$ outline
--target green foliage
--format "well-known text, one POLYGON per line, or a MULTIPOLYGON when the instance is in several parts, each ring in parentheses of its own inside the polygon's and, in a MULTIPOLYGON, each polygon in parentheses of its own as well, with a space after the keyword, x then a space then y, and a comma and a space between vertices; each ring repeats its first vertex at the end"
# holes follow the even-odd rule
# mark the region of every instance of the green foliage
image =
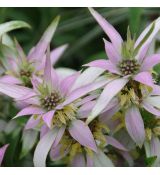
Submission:
MULTIPOLYGON (((0 23, 16 20, 27 22, 23 23, 19 26, 9 25, 7 32, 15 28, 28 27, 27 23, 32 26, 31 30, 21 29, 10 32, 11 38, 15 37, 22 46, 27 54, 31 47, 35 45, 43 33, 54 17, 60 14, 61 19, 57 30, 51 44, 51 49, 68 42, 69 46, 62 58, 56 65, 58 67, 62 66, 76 69, 80 69, 81 65, 96 59, 102 59, 107 57, 104 50, 104 45, 102 39, 103 37, 108 39, 102 30, 97 24, 87 9, 88 8, 0 8, 0 23)), ((156 18, 160 13, 159 7, 155 9, 151 8, 96 8, 96 10, 102 14, 120 33, 125 41, 126 39, 126 29, 129 22, 130 29, 132 34, 139 33, 146 27, 146 23, 156 18)), ((24 142, 23 142, 21 138, 24 125, 28 119, 26 116, 15 120, 15 124, 9 123, 8 124, 7 130, 2 132, 3 136, 0 135, 0 144, 10 143, 5 157, 4 166, 33 166, 33 149, 34 143, 32 143, 32 147, 27 148, 26 144, 28 141, 28 136, 24 142)), ((0 117, 7 122, 16 115, 17 111, 16 105, 8 98, 0 97, 0 117)), ((0 42, 0 63, 5 65, 5 56, 13 54, 13 51, 0 42)), ((146 158, 146 165, 151 166, 157 158, 155 157, 146 158)), ((64 166, 64 162, 58 162, 58 164, 49 161, 48 166, 64 166)), ((43 91, 42 86, 39 90, 43 91)), ((0 32, 0 35, 6 31, 0 32)))
POLYGON ((157 158, 157 156, 153 156, 145 159, 145 163, 147 167, 151 167, 155 162, 157 158))

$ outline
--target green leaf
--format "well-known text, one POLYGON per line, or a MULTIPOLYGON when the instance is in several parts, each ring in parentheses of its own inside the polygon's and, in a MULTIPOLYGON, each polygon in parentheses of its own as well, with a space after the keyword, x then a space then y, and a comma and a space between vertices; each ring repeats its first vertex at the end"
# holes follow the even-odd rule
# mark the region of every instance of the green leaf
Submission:
POLYGON ((9 22, 5 22, 7 23, 0 24, 0 36, 4 35, 3 34, 16 29, 23 28, 31 28, 29 24, 25 22, 21 21, 11 21, 9 22))
POLYGON ((132 34, 138 33, 139 27, 140 29, 140 24, 141 16, 143 12, 143 9, 141 8, 129 8, 129 24, 132 34))
POLYGON ((155 162, 157 158, 157 156, 151 156, 153 157, 149 157, 145 159, 145 163, 147 167, 151 167, 155 162))
POLYGON ((35 130, 25 130, 24 132, 23 130, 22 141, 22 149, 21 153, 20 158, 22 158, 28 154, 29 152, 30 151, 31 151, 35 144, 37 140, 38 136, 38 132, 35 130))

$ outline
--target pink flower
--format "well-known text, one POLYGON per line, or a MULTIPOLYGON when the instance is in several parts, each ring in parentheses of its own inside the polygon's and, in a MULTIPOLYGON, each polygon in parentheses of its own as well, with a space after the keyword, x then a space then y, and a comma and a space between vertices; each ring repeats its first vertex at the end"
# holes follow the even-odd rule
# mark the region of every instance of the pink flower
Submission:
POLYGON ((4 155, 6 151, 6 149, 7 149, 9 145, 8 144, 4 145, 4 146, 0 148, 0 167, 2 162, 3 161, 4 155))
POLYGON ((107 135, 109 131, 109 128, 104 124, 98 120, 96 120, 90 124, 89 127, 91 131, 96 142, 97 148, 98 148, 97 152, 95 152, 90 149, 86 147, 85 147, 72 138, 71 137, 71 136, 66 133, 62 138, 60 143, 56 146, 53 145, 51 149, 50 156, 53 161, 59 160, 63 158, 64 157, 68 157, 68 165, 75 167, 75 166, 82 167, 86 166, 89 167, 96 166, 107 167, 114 166, 114 165, 111 159, 105 154, 103 149, 108 145, 112 146, 118 150, 127 154, 127 149, 113 137, 107 135))
POLYGON ((114 96, 118 94, 126 85, 126 84, 130 84, 130 81, 134 81, 148 86, 153 88, 153 84, 152 77, 150 71, 154 65, 160 63, 160 54, 155 54, 146 58, 147 51, 150 45, 152 40, 159 30, 160 28, 160 17, 156 20, 145 29, 140 36, 136 41, 132 40, 129 30, 127 36, 127 42, 124 42, 119 33, 115 30, 113 26, 106 21, 101 15, 97 13, 94 9, 90 8, 89 10, 111 41, 110 43, 104 39, 105 45, 106 54, 108 55, 109 60, 97 60, 87 64, 86 66, 101 68, 104 74, 105 70, 107 74, 108 71, 107 81, 108 81, 108 77, 112 77, 112 81, 109 82, 104 88, 100 96, 97 101, 97 103, 93 109, 87 121, 88 124, 90 122, 103 111, 110 102, 114 96))
MULTIPOLYGON (((121 115, 119 116, 119 120, 120 118, 123 120, 121 121, 119 126, 125 126, 129 134, 133 140, 138 146, 142 147, 146 137, 145 128, 144 124, 145 122, 140 111, 144 111, 144 110, 148 112, 152 115, 153 120, 160 117, 160 88, 158 85, 154 85, 152 90, 151 91, 146 87, 139 84, 135 84, 136 89, 128 88, 127 87, 118 94, 111 102, 106 109, 102 113, 100 118, 105 122, 108 122, 117 112, 121 111, 121 115), (124 124, 122 123, 124 121, 124 124)), ((114 126, 115 129, 118 126, 114 126)))
POLYGON ((66 129, 74 139, 82 145, 89 148, 95 152, 98 151, 92 134, 89 128, 81 119, 87 117, 92 108, 94 104, 91 100, 95 99, 95 95, 86 96, 91 92, 100 87, 104 86, 106 83, 106 81, 100 80, 96 82, 85 85, 81 83, 79 78, 77 83, 77 78, 81 74, 78 72, 62 79, 51 66, 50 55, 48 50, 44 71, 43 80, 35 76, 32 80, 33 89, 21 86, 8 84, 9 83, 0 82, 0 92, 5 94, 13 98, 19 102, 24 102, 28 105, 17 114, 15 118, 20 117, 27 115, 32 115, 28 121, 25 128, 27 129, 34 128, 38 125, 42 125, 42 133, 43 133, 35 151, 34 158, 34 162, 35 166, 45 166, 45 161, 48 153, 50 149, 53 144, 57 145, 61 139, 66 129), (82 97, 87 96, 84 98, 82 97))
MULTIPOLYGON (((16 50, 17 51, 17 55, 13 54, 14 55, 8 55, 7 61, 4 64, 4 65, 6 69, 5 71, 5 75, 0 78, 0 81, 3 82, 14 84, 18 84, 23 85, 29 87, 31 86, 31 80, 33 76, 33 75, 40 76, 43 74, 43 73, 45 62, 46 57, 45 53, 47 48, 50 43, 53 36, 56 30, 59 21, 59 17, 56 17, 44 33, 37 45, 31 49, 28 55, 26 56, 23 50, 16 40, 15 42, 16 50)), ((63 53, 67 47, 67 43, 55 49, 51 52, 51 59, 52 65, 54 65, 63 53)))

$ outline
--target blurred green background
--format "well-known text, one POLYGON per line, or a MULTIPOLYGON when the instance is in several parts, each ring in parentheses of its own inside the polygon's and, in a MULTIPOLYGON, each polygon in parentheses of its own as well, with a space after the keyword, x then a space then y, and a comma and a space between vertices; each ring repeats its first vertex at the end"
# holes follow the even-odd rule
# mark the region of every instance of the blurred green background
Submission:
MULTIPOLYGON (((107 37, 102 30, 98 25, 89 12, 87 8, 0 8, 0 23, 2 23, 13 20, 22 20, 28 22, 32 26, 31 30, 27 29, 23 29, 17 30, 10 32, 11 36, 15 36, 23 47, 26 53, 30 50, 29 49, 35 45, 47 27, 51 22, 55 16, 60 15, 61 17, 60 23, 51 44, 51 48, 54 48, 68 42, 69 46, 65 53, 55 66, 60 68, 60 66, 73 68, 79 70, 80 70, 82 65, 92 60, 97 59, 106 58, 102 37, 108 38, 107 37)), ((27 118, 22 118, 15 121, 10 120, 18 111, 15 106, 10 100, 11 99, 0 95, 0 117, 5 120, 7 126, 4 132, 0 132, 0 146, 6 143, 10 143, 7 153, 5 157, 4 166, 33 166, 32 157, 33 157, 34 147, 31 152, 28 150, 23 152, 22 138, 22 134, 23 128, 27 118)), ((160 15, 160 8, 94 8, 99 12, 117 29, 124 39, 126 38, 126 32, 129 24, 132 34, 136 34, 137 37, 141 33, 148 23, 152 21, 160 15)), ((47 166, 64 166, 62 162, 58 165, 50 161, 47 166)), ((3 126, 4 121, 1 121, 3 126)))
MULTIPOLYGON (((60 23, 56 33, 52 41, 51 47, 53 48, 60 45, 65 43, 69 43, 69 47, 66 51, 62 58, 57 64, 56 66, 65 66, 79 70, 82 64, 84 64, 94 59, 98 58, 105 58, 106 56, 104 50, 102 38, 106 36, 90 14, 87 8, 0 8, 0 23, 12 20, 23 20, 27 22, 32 26, 31 30, 22 29, 18 31, 11 32, 12 35, 17 37, 18 41, 21 43, 26 52, 37 42, 46 28, 55 16, 60 15, 61 17, 60 23)), ((99 12, 111 23, 113 24, 123 37, 125 40, 126 36, 126 30, 129 24, 133 34, 139 34, 144 28, 149 21, 151 21, 160 15, 160 8, 94 8, 99 12)))

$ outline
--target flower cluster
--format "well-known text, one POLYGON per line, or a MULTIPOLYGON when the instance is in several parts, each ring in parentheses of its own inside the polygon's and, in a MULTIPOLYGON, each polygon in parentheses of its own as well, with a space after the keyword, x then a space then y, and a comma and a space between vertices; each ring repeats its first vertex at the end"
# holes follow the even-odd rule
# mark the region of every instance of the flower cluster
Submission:
MULTIPOLYGON (((65 68, 57 69, 53 67, 67 47, 66 43, 50 52, 50 42, 56 30, 59 21, 59 17, 55 18, 49 26, 36 46, 33 47, 27 55, 26 55, 18 42, 14 40, 15 52, 7 52, 3 61, 3 72, 0 78, 0 93, 12 97, 20 111, 12 118, 16 119, 27 115, 28 120, 25 124, 25 130, 31 130, 39 133, 40 137, 35 149, 33 158, 34 166, 46 166, 47 155, 50 155, 50 160, 55 161, 62 161, 69 166, 120 166, 123 158, 130 167, 134 165, 135 156, 132 151, 145 149, 147 159, 154 158, 153 166, 160 166, 160 143, 159 139, 160 133, 160 88, 153 76, 155 73, 153 69, 156 64, 160 63, 160 54, 147 55, 148 50, 154 38, 160 29, 160 18, 151 23, 142 33, 137 40, 133 38, 128 27, 127 34, 127 39, 125 42, 112 25, 107 22, 100 14, 90 7, 89 9, 92 15, 106 34, 110 41, 104 39, 105 49, 108 59, 93 61, 85 65, 86 69, 82 71, 77 71, 65 68)), ((0 164, 4 154, 8 145, 0 149, 0 164)), ((6 50, 12 50, 7 45, 1 43, 6 50)), ((31 139, 37 139, 37 135, 33 138, 31 134, 31 139)))

